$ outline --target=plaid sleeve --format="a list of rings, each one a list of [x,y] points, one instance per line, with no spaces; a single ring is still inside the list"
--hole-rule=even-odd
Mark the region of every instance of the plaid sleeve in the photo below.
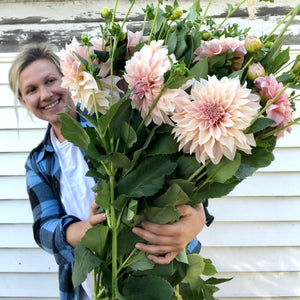
[[[74,257],[73,248],[66,242],[66,229],[68,225],[80,220],[73,216],[66,215],[64,210],[59,200],[56,196],[45,176],[40,172],[36,166],[34,159],[32,157],[27,160],[26,166],[26,173],[27,189],[33,214],[33,228],[34,238],[36,242],[41,248],[54,255],[56,261],[60,266],[74,261]]]

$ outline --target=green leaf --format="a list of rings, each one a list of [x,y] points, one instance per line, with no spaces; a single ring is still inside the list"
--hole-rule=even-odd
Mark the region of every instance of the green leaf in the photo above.
[[[125,102],[125,98],[120,99],[117,103],[113,104],[107,112],[99,118],[99,123],[103,134],[105,134],[106,131],[112,120],[117,113],[123,102],[124,100]]]
[[[82,127],[79,122],[74,119],[69,115],[65,113],[59,113],[62,126],[61,128],[61,132],[65,139],[66,139],[75,145],[84,150],[86,150],[88,146],[90,139],[88,135]]]
[[[97,58],[98,58],[100,62],[106,62],[108,60],[109,56],[109,52],[101,50],[94,50],[94,52],[97,56]]]
[[[139,251],[137,255],[129,262],[129,267],[135,271],[143,271],[151,269],[155,266],[155,263],[153,261],[149,260],[146,253],[142,251]]]
[[[129,169],[130,165],[130,161],[128,157],[125,154],[117,152],[113,152],[108,158],[108,161],[112,163],[115,168],[128,169]]]
[[[100,207],[104,209],[109,209],[110,207],[110,185],[108,181],[101,191],[98,191],[96,198],[96,204]]]
[[[247,128],[244,132],[246,134],[255,133],[261,131],[266,128],[267,128],[272,125],[276,124],[277,123],[273,120],[268,118],[262,117],[263,118],[258,118],[253,125]]]
[[[191,72],[194,76],[197,81],[198,81],[202,78],[205,79],[207,79],[208,73],[208,62],[207,58],[204,59],[199,61],[191,68]]]
[[[225,157],[222,158],[220,162],[216,165],[212,163],[208,164],[206,168],[207,168],[207,173],[209,178],[210,178],[216,182],[220,183],[224,183],[234,175],[238,169],[241,163],[241,155],[240,153],[236,153],[234,160],[230,160]]]
[[[149,156],[161,154],[170,154],[177,153],[178,151],[178,142],[175,140],[174,139],[172,135],[168,133],[166,133],[157,136],[154,142],[151,146],[148,152],[147,151],[147,156]]]
[[[176,48],[177,42],[177,28],[172,32],[170,33],[167,40],[167,43],[169,54],[175,53],[174,52]]]
[[[124,142],[127,148],[128,149],[129,149],[135,144],[137,140],[137,136],[135,130],[125,121],[121,123],[120,131],[120,135]]]
[[[187,253],[185,248],[179,253],[178,253],[175,259],[179,262],[183,263],[184,264],[189,264]]]
[[[151,207],[146,209],[144,213],[146,219],[151,222],[158,224],[165,224],[174,223],[174,222],[179,220],[180,216],[181,216],[179,210],[174,206],[169,205],[163,208],[153,207]]]
[[[190,202],[190,198],[188,196],[182,189],[179,185],[174,183],[168,189],[165,193],[161,195],[153,201],[153,205],[159,207],[163,207],[167,205],[172,205],[176,206],[189,203]]]
[[[186,276],[183,280],[182,282],[187,283],[194,281],[201,275],[204,270],[205,266],[205,263],[203,257],[200,255],[195,253],[193,254],[188,254],[188,259],[189,265],[188,270]]]
[[[205,284],[213,285],[220,284],[226,282],[227,282],[233,279],[233,277],[229,278],[218,278],[212,277],[205,281],[207,283]]]
[[[124,282],[124,286],[122,290],[122,294],[126,297],[126,300],[169,300],[173,293],[173,289],[171,285],[165,280],[159,277],[155,276],[135,277],[131,276]]]
[[[268,166],[274,160],[274,156],[272,152],[269,151],[265,148],[260,147],[256,147],[252,149],[252,154],[248,155],[249,154],[243,154],[243,163],[244,163],[253,168],[260,168]]]
[[[269,74],[274,74],[283,66],[288,62],[290,58],[289,53],[290,53],[290,49],[289,47],[287,48],[278,54],[272,65],[270,66],[269,70]]]
[[[208,276],[212,276],[218,273],[217,272],[217,271],[215,267],[210,259],[204,259],[205,266],[203,271],[203,275]]]
[[[93,268],[97,267],[101,264],[101,260],[88,249],[79,244],[78,244],[74,250],[75,257],[75,261],[74,268],[72,275],[72,280],[74,287],[76,287],[80,285],[85,280],[87,276],[93,269]]]
[[[96,253],[96,254],[100,259],[104,258],[106,251],[108,238],[109,228],[106,226],[99,224],[98,223],[95,227],[88,229],[84,236],[83,237],[80,242],[81,246],[85,247],[91,250]]]
[[[192,5],[190,7],[190,11],[186,18],[187,20],[196,21],[200,15],[201,9],[200,4],[200,0],[196,0],[198,1],[194,1]]]
[[[123,178],[117,183],[116,188],[116,194],[119,195],[124,194],[133,197],[138,197],[151,196],[155,194],[161,188],[164,183],[165,176],[170,174],[174,171],[176,167],[176,163],[171,162],[164,157],[160,156],[154,156],[144,160],[131,172],[127,176]]]
[[[188,74],[182,75],[177,74],[166,82],[165,86],[166,86],[171,89],[177,89],[179,88],[189,80],[193,78],[193,76],[192,74]]]

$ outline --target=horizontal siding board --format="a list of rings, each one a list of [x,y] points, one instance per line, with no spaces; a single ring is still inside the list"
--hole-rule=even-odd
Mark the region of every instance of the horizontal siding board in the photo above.
[[[204,228],[202,232],[198,235],[198,239],[202,242],[203,246],[210,247],[233,247],[274,246],[300,246],[300,222],[219,222],[215,221],[209,228]],[[32,228],[31,224],[2,224],[0,227],[0,248],[33,248],[37,245],[33,239]]]
[[[300,204],[299,197],[228,197],[223,197],[225,198],[211,199],[209,201],[209,210],[214,216],[216,221],[295,221],[299,220]]]
[[[28,156],[28,152],[24,153],[17,153],[11,152],[13,153],[0,153],[0,167],[1,165],[0,172],[0,176],[6,176],[21,175],[25,175],[25,167],[24,167],[26,160]]]
[[[257,247],[209,247],[203,246],[200,253],[204,258],[208,258],[212,260],[218,272],[264,272],[268,271],[273,272],[296,271],[300,271],[300,247],[263,247],[265,246]]]
[[[234,222],[275,221],[299,221],[300,202],[298,197],[284,197],[280,198],[274,197],[223,197],[225,198],[211,199],[209,201],[209,212],[214,215],[216,222]],[[16,224],[20,223],[24,224],[28,224],[32,223],[32,216],[29,199],[25,198],[23,199],[4,199],[0,200],[0,224]]]
[[[210,258],[213,262],[219,272],[276,272],[291,272],[300,270],[300,247],[217,247],[207,247],[203,246],[200,254],[205,258]],[[0,273],[22,273],[26,272],[31,273],[57,272],[57,265],[53,256],[41,249],[37,248],[0,248]]]
[[[205,228],[198,234],[198,238],[205,247],[237,247],[244,246],[242,247],[265,246],[300,246],[300,222],[219,222],[215,221],[209,228]]]
[[[16,249],[8,249],[0,249],[0,273],[36,273],[44,273],[48,272],[53,273],[57,273],[58,269],[58,266],[55,261],[54,256],[50,254],[39,248],[30,248],[26,249],[22,248]]]
[[[235,188],[229,195],[231,197],[241,197],[245,196],[252,197],[295,197],[300,195],[300,172],[288,173],[280,172],[282,173],[256,173],[252,176],[246,179],[238,185]],[[25,176],[0,176],[0,199],[23,199],[27,197]]]
[[[21,129],[19,130],[0,130],[0,140],[5,142],[0,143],[0,152],[21,152],[30,151],[41,142],[45,134],[45,129]]]
[[[272,299],[276,299],[278,297],[287,297],[291,300],[293,299],[289,297],[299,297],[300,295],[300,272],[264,272],[254,273],[241,273],[237,274],[229,273],[221,273],[215,277],[228,278],[235,277],[230,281],[219,285],[220,291],[215,294],[216,297],[236,297],[239,299],[243,297],[272,297]]]
[[[10,89],[8,85],[6,84],[0,84],[0,92],[1,98],[0,105],[0,109],[2,109],[2,107],[9,107],[7,106],[13,107],[14,105],[14,98],[13,94]],[[1,71],[1,63],[0,65],[0,73]]]
[[[23,107],[19,107],[18,110],[18,116],[19,120],[17,120],[16,112],[14,108],[12,107],[4,107],[0,108],[0,128],[2,128],[2,130],[9,129],[16,129],[23,128],[21,129],[30,128],[46,128],[47,124],[47,122],[39,119],[33,116],[31,120],[30,116],[28,114],[27,110]]]
[[[26,297],[30,298],[39,297],[58,297],[58,278],[56,273],[17,273],[19,274],[11,273],[0,273],[0,295],[3,297],[21,297]]]

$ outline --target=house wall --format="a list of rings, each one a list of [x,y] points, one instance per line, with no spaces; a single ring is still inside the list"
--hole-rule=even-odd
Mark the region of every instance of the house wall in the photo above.
[[[8,88],[7,75],[11,61],[22,45],[32,42],[45,41],[56,44],[59,49],[74,36],[79,36],[83,33],[97,34],[100,20],[98,12],[102,7],[108,5],[106,1],[2,1],[0,5],[0,194],[0,299],[46,299],[58,299],[57,267],[52,256],[39,249],[32,238],[32,217],[25,185],[24,163],[29,151],[41,141],[45,131],[46,123],[38,120],[31,121],[24,108],[18,108],[19,120],[17,123],[12,94]],[[275,152],[276,159],[271,166],[260,170],[241,184],[226,197],[210,200],[209,210],[215,217],[215,221],[209,228],[205,228],[198,236],[202,243],[202,255],[213,260],[219,272],[219,277],[233,277],[233,281],[220,285],[221,289],[217,295],[220,300],[238,299],[249,300],[267,299],[286,300],[300,300],[300,129],[300,125],[296,125],[290,134],[279,140]],[[242,6],[233,20],[240,23],[245,27],[253,26],[252,30],[258,34],[270,31],[298,1],[289,0],[282,3],[255,2],[255,20],[249,20],[247,5]],[[298,15],[290,31],[291,35],[288,40],[293,58],[300,53],[300,19]],[[220,0],[212,5],[212,14],[221,18],[225,13],[226,1]],[[131,18],[130,26],[135,26],[141,19],[136,12]],[[122,0],[120,4],[120,16],[124,14],[128,1]],[[137,1],[137,6],[144,7],[147,1]],[[188,6],[192,1],[178,1]],[[300,112],[300,98],[295,102]],[[201,1],[204,8],[208,1]]]

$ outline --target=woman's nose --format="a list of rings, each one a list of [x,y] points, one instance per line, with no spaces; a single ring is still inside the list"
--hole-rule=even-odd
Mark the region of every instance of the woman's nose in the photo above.
[[[40,87],[40,98],[42,101],[46,101],[49,100],[52,95],[52,92],[50,88],[45,86],[41,86],[43,87]]]

